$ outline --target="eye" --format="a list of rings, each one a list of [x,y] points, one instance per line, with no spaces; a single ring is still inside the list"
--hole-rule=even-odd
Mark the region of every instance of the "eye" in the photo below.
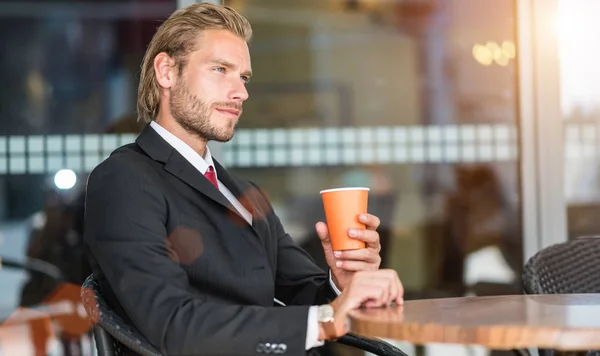
[[[225,73],[226,71],[227,70],[223,67],[218,67],[213,70],[215,70],[219,72]]]
[[[250,82],[250,77],[248,76],[243,76],[239,77],[243,80],[241,81],[245,81],[243,82],[246,83],[246,84]]]

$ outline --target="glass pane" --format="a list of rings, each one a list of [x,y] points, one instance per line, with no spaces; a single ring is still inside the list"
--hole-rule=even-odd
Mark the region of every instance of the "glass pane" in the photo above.
[[[81,336],[76,322],[69,321],[66,326],[55,321],[52,325],[21,308],[59,307],[63,301],[79,301],[79,285],[90,272],[83,254],[80,235],[83,206],[80,200],[87,174],[118,145],[132,141],[139,128],[136,123],[135,112],[139,67],[147,45],[159,23],[176,9],[176,0],[70,1],[45,1],[36,2],[0,1],[0,76],[2,83],[0,94],[0,257],[4,261],[0,273],[0,355],[64,355],[69,331],[75,336]],[[65,276],[68,284],[60,283],[40,273],[27,273],[21,268],[11,267],[9,262],[24,262],[28,257],[46,262],[45,271],[51,272],[58,268]],[[59,314],[81,320],[82,309],[62,309]],[[82,355],[92,355],[90,339],[84,334]]]
[[[251,48],[255,74],[238,132],[232,141],[221,146],[221,161],[233,171],[257,183],[268,193],[288,232],[325,268],[313,225],[323,218],[319,190],[336,186],[358,185],[370,187],[370,211],[382,219],[383,267],[397,269],[407,290],[407,298],[514,293],[518,285],[522,260],[518,174],[514,1],[502,0],[491,3],[474,0],[226,0],[250,19],[256,33]],[[176,8],[175,0],[44,1],[31,8],[14,1],[0,3],[0,78],[4,79],[0,99],[0,188],[4,195],[0,202],[0,256],[5,260],[35,257],[59,267],[75,285],[88,273],[80,248],[81,191],[87,174],[117,146],[133,141],[139,129],[134,119],[137,83],[142,55],[158,24]],[[55,301],[57,287],[50,279],[5,266],[0,272],[0,322],[10,315],[25,317],[17,309]],[[62,356],[64,346],[50,336],[44,321],[0,327],[0,354],[30,354],[34,347]],[[93,354],[86,340],[82,354]]]
[[[594,39],[593,35],[600,27],[594,14],[600,11],[600,3],[589,0],[558,0],[558,32],[561,92],[561,106],[564,124],[565,162],[565,194],[567,203],[568,235],[570,239],[600,234],[600,226],[597,217],[600,210],[599,149],[600,87],[600,68],[594,59],[600,52],[600,46]]]
[[[289,232],[322,266],[326,267],[313,224],[325,218],[318,191],[331,187],[360,185],[370,187],[369,210],[381,218],[380,232],[384,257],[383,266],[398,270],[410,298],[475,294],[519,293],[522,253],[518,176],[515,25],[515,6],[512,0],[485,2],[475,0],[419,1],[230,0],[225,2],[249,17],[255,32],[251,48],[254,76],[239,129],[232,141],[222,146],[224,163],[231,169],[252,180],[267,191]]]

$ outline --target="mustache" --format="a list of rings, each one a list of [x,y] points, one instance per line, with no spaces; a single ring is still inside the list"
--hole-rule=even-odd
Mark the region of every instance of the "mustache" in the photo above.
[[[242,103],[234,102],[216,102],[218,103],[214,103],[213,106],[214,108],[223,109],[235,109],[240,111],[241,113],[242,109]]]

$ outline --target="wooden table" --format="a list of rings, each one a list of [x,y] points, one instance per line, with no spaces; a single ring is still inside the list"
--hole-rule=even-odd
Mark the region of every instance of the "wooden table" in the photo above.
[[[468,345],[479,345],[492,349],[515,349],[533,347],[563,350],[581,350],[600,349],[600,294],[571,294],[567,295],[525,295],[436,299],[406,301],[403,306],[377,309],[362,309],[354,311],[350,314],[350,332],[365,336],[386,338],[411,342],[416,344],[437,343],[450,343]]]

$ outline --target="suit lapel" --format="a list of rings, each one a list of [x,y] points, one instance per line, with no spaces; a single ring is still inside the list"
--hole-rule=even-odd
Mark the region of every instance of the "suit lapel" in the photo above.
[[[148,124],[135,141],[150,157],[157,161],[164,163],[164,169],[199,192],[228,209],[244,221],[246,221],[237,210],[217,188],[207,179],[188,161],[175,149],[168,143]],[[222,179],[218,171],[219,179]]]
[[[258,191],[253,185],[245,183],[243,187],[235,181],[221,164],[213,158],[218,179],[225,185],[248,212],[250,212],[252,216],[252,229],[256,235],[263,239],[264,234],[268,231],[268,227],[266,224],[266,215],[268,211],[262,207],[257,201],[258,199],[257,195]]]
[[[217,188],[197,170],[197,169],[175,150],[173,150],[173,153],[165,165],[165,170],[169,172],[190,186],[219,204],[229,209],[238,215],[240,214],[227,199],[223,194],[219,192]]]

